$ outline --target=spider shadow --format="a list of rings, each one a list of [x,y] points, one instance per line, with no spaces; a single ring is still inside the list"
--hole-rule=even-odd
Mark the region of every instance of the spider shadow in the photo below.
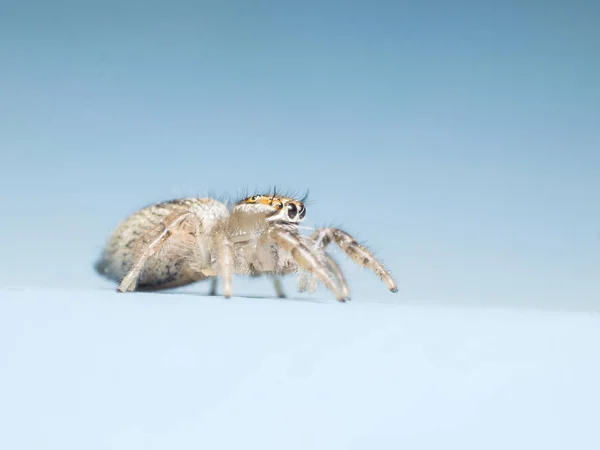
[[[237,298],[242,299],[256,299],[277,301],[292,302],[323,304],[331,304],[332,300],[308,297],[292,296],[283,296],[251,295],[241,295],[237,294],[228,299],[221,294],[215,294],[192,291],[177,291],[174,289],[168,294],[173,295],[181,295],[206,298],[219,297],[224,300],[233,300]],[[147,293],[153,293],[158,294],[158,291],[147,291]],[[164,293],[168,293],[165,290]]]
[[[132,293],[138,293],[160,295],[172,295],[177,296],[179,295],[206,298],[217,297],[227,300],[223,295],[218,293],[202,292],[194,290],[181,290],[187,288],[184,286],[176,286],[178,287],[162,288],[158,289],[154,288],[138,288]],[[337,301],[324,298],[319,298],[289,295],[280,296],[274,295],[246,295],[234,294],[231,298],[261,299],[279,301],[297,302],[321,304],[330,304]],[[95,266],[96,272],[106,280],[106,276],[103,270],[102,262],[97,262]],[[100,290],[115,291],[116,289],[107,287],[105,288],[100,288]]]
[[[276,301],[293,302],[321,304],[330,304],[334,303],[333,301],[325,298],[321,298],[294,296],[284,296],[282,297],[270,295],[247,295],[239,294],[233,295],[231,299],[227,299],[221,294],[214,294],[195,291],[178,290],[181,288],[171,288],[169,289],[152,290],[150,289],[142,289],[120,295],[128,295],[137,293],[142,294],[178,296],[205,298],[217,297],[224,300],[247,299],[259,299]],[[116,289],[108,287],[97,288],[104,291],[116,292]]]

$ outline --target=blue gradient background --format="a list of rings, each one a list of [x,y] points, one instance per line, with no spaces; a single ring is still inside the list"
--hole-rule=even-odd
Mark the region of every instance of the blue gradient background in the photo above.
[[[600,7],[592,2],[446,2],[442,1],[388,2],[131,2],[1,1],[0,6],[0,194],[2,198],[0,285],[113,289],[91,269],[107,236],[118,222],[138,207],[167,198],[214,193],[224,195],[276,185],[284,189],[311,189],[307,225],[338,224],[368,243],[396,275],[400,291],[394,296],[373,276],[344,261],[355,300],[600,309]],[[257,292],[272,296],[269,282],[235,280],[235,293]],[[286,289],[293,290],[293,279],[286,280]]]

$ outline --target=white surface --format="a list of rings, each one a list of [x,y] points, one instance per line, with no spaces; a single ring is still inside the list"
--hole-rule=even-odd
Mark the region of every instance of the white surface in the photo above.
[[[600,449],[600,364],[599,360],[600,318],[597,314],[527,310],[511,311],[455,307],[407,306],[398,295],[392,303],[362,302],[339,304],[333,300],[293,299],[205,297],[181,292],[119,295],[111,290],[53,290],[2,289],[0,298],[0,449],[88,450],[97,449],[427,449]]]

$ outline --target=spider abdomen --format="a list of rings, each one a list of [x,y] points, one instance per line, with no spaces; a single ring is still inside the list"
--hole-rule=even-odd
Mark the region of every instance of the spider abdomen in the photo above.
[[[200,267],[208,273],[199,271],[199,252],[208,260],[211,260],[211,249],[208,242],[205,248],[198,248],[202,242],[200,238],[227,218],[229,213],[225,205],[212,199],[195,199],[191,198],[171,201],[145,207],[135,212],[121,222],[109,238],[100,261],[96,268],[107,277],[120,282],[132,268],[144,250],[158,240],[164,237],[167,242],[147,258],[137,280],[137,288],[142,289],[163,289],[180,286],[208,278],[210,271],[208,267]],[[187,218],[174,227],[168,227],[169,220],[183,214],[187,214]]]

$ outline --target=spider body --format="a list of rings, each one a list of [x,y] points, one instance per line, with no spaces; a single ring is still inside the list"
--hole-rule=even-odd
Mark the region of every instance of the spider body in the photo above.
[[[134,212],[117,227],[109,238],[97,267],[98,272],[120,283],[117,290],[123,292],[138,290],[157,290],[178,287],[209,278],[213,279],[212,294],[216,293],[216,278],[221,276],[225,298],[232,296],[232,274],[254,276],[268,275],[273,277],[278,295],[283,296],[279,276],[297,272],[299,291],[314,290],[317,282],[322,282],[341,302],[350,299],[347,284],[335,260],[325,250],[333,241],[355,262],[374,271],[392,292],[397,292],[396,284],[386,269],[365,247],[359,244],[347,233],[337,228],[317,229],[311,237],[299,234],[299,224],[305,218],[306,208],[302,200],[274,195],[255,195],[242,199],[229,208],[226,204],[211,198],[184,198],[151,205]]]

